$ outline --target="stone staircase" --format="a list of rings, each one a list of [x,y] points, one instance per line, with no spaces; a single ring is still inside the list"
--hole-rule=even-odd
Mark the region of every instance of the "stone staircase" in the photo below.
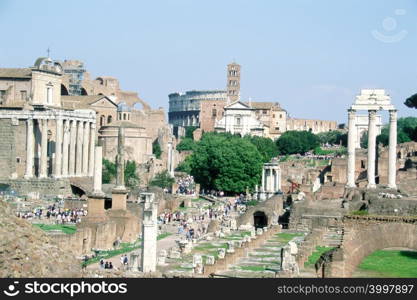
[[[323,236],[323,244],[324,246],[333,247],[337,247],[342,244],[343,234],[343,230],[341,227],[337,226],[330,226],[326,231]]]
[[[231,265],[224,271],[216,272],[216,277],[227,277],[250,278],[277,277],[276,276],[281,270],[281,250],[287,243],[282,240],[279,233],[274,235],[256,248],[248,252],[245,256],[241,258],[235,263]],[[305,236],[298,232],[292,232],[286,231],[285,234],[294,234],[292,240],[299,245]]]

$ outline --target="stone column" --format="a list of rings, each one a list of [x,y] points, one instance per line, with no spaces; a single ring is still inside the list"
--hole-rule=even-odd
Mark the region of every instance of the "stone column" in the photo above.
[[[75,152],[76,138],[77,122],[76,120],[72,120],[71,123],[69,147],[69,176],[74,176],[75,174]]]
[[[102,147],[100,146],[95,146],[95,158],[93,164],[94,162],[94,168],[93,189],[93,194],[97,195],[101,195],[103,193],[102,190]]]
[[[82,176],[88,176],[88,169],[89,149],[89,133],[90,129],[89,126],[89,122],[83,122],[83,128],[84,126],[83,134],[84,132],[83,139],[83,151],[82,170]]]
[[[274,168],[272,167],[270,167],[270,192],[272,192],[273,194],[274,190]]]
[[[67,177],[68,175],[68,170],[69,160],[68,162],[69,135],[70,127],[69,120],[64,120],[63,136],[62,155],[62,177]]]
[[[375,173],[376,151],[376,111],[374,110],[369,110],[369,114],[368,135],[368,165],[367,170],[368,184],[367,188],[374,188],[376,187],[375,180]]]
[[[47,125],[48,119],[43,119],[45,120],[41,120],[42,125],[41,134],[41,162],[40,167],[41,165],[40,172],[40,178],[45,178],[48,176],[47,171],[48,164],[47,163],[48,155],[47,157],[48,143],[48,123]]]
[[[356,127],[355,123],[356,119],[355,110],[349,109],[348,112],[348,156],[347,179],[347,187],[356,187],[355,180],[355,165],[356,133]]]
[[[102,147],[94,147],[95,157],[95,161],[93,161],[94,167],[93,187],[93,191],[88,197],[87,202],[88,210],[88,214],[86,218],[83,218],[83,221],[96,223],[103,222],[107,220],[104,203],[105,201],[105,195],[102,191]]]
[[[277,190],[280,191],[281,191],[281,170],[279,166],[277,169]]]
[[[143,212],[142,235],[142,253],[141,257],[142,265],[142,272],[156,272],[157,257],[156,253],[157,249],[157,206],[154,202],[154,193],[142,193],[141,196],[145,198]]]
[[[77,176],[81,176],[82,174],[83,151],[83,122],[81,121],[78,122],[77,131],[76,151],[76,166],[75,175]]]
[[[89,157],[89,166],[88,175],[92,177],[93,175],[94,177],[94,167],[95,157],[94,159],[95,153],[95,124],[93,123],[89,123],[90,131],[90,138],[89,147],[90,152]]]
[[[390,110],[389,112],[390,116],[389,123],[390,121],[389,142],[388,167],[388,186],[393,189],[397,189],[396,182],[396,160],[397,154],[396,156],[397,142],[397,110]]]
[[[266,170],[265,172],[265,167],[263,167],[262,172],[262,182],[261,186],[262,192],[265,192],[266,188],[265,181],[265,176]]]
[[[57,118],[59,119],[56,119],[56,139],[55,156],[55,160],[54,177],[57,178],[61,177],[62,173],[62,150],[63,130],[63,121],[61,118]]]
[[[28,117],[27,122],[27,126],[26,147],[26,168],[24,177],[28,179],[33,177],[33,173],[34,155],[34,136],[33,123],[33,119]]]
[[[173,160],[173,154],[172,143],[170,140],[168,143],[168,157],[167,168],[169,173],[173,178],[174,176],[174,172],[173,163],[172,158]]]

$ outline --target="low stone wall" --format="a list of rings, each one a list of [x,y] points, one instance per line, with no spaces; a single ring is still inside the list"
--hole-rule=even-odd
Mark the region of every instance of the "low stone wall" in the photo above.
[[[242,247],[235,248],[233,253],[226,253],[225,258],[216,260],[213,265],[205,265],[203,275],[208,276],[217,272],[222,271],[227,269],[229,265],[237,263],[239,259],[248,255],[248,252],[258,247],[264,243],[269,239],[275,234],[281,232],[280,226],[276,225],[271,227],[265,232],[261,235],[256,235],[256,238],[251,240],[250,242],[242,243]]]
[[[308,259],[311,254],[315,251],[316,247],[322,244],[323,238],[325,232],[325,228],[314,228],[311,233],[309,233],[301,244],[298,250],[298,252],[296,256],[296,260],[298,265],[300,269],[304,268],[304,264]]]
[[[37,192],[42,195],[47,197],[68,196],[72,194],[69,179],[59,179],[45,178],[43,179],[8,179],[0,180],[0,184],[1,183],[9,185],[11,189],[15,191],[21,195],[27,195],[34,192]]]
[[[319,190],[315,193],[315,196],[316,200],[334,199],[338,199],[343,197],[345,190],[345,186],[344,184],[336,183],[328,183],[326,184],[321,186]]]

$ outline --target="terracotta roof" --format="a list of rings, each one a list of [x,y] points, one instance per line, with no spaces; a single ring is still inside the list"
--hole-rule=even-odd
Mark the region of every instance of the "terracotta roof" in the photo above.
[[[0,78],[28,78],[28,79],[32,78],[32,69],[28,68],[0,68]]]
[[[63,107],[69,109],[90,108],[91,108],[90,105],[99,100],[103,98],[106,98],[112,103],[116,106],[116,104],[108,97],[104,95],[93,95],[89,96],[61,96],[62,104]]]
[[[251,102],[251,107],[255,109],[270,109],[275,106],[278,107],[280,106],[278,102]],[[249,102],[244,102],[245,104],[249,104]]]

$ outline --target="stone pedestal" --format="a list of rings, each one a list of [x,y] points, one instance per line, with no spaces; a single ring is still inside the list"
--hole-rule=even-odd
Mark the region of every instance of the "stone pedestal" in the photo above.
[[[116,188],[112,190],[112,210],[126,210],[126,206],[128,190],[124,188]]]
[[[87,210],[88,214],[87,215],[84,219],[88,220],[90,222],[101,222],[106,221],[107,217],[106,217],[104,205],[105,199],[104,194],[93,194],[88,197],[87,202]]]

